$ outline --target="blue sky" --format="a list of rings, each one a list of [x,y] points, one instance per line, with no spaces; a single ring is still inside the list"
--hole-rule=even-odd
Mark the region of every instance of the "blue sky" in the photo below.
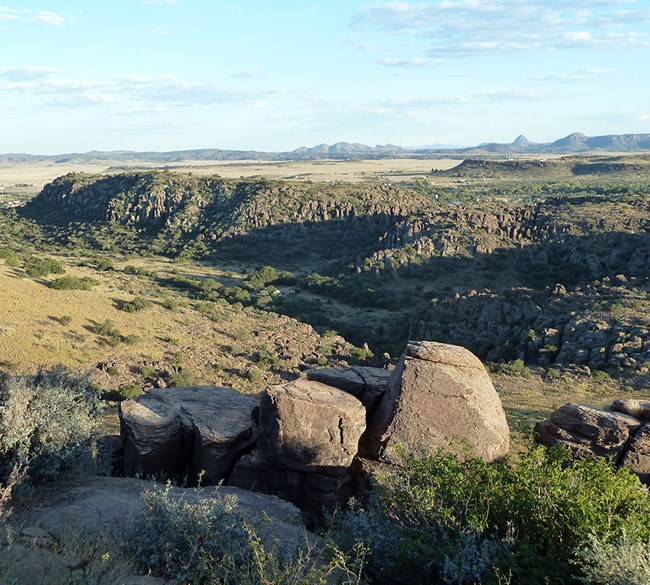
[[[169,150],[199,148],[290,150],[300,146],[341,141],[410,146],[436,143],[470,145],[485,141],[510,142],[521,132],[534,141],[549,141],[578,130],[589,135],[650,131],[650,0],[440,0],[436,1],[142,0],[0,0],[0,152],[56,153],[93,150]]]

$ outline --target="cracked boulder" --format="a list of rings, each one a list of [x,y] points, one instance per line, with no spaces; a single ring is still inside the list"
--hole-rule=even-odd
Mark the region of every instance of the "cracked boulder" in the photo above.
[[[501,402],[483,365],[477,357],[463,347],[435,342],[419,341],[409,343],[388,381],[388,388],[368,426],[364,442],[364,456],[391,462],[399,461],[402,449],[408,454],[432,453],[439,448],[450,449],[460,454],[467,451],[490,462],[506,454],[509,447],[509,429]]]
[[[359,440],[365,429],[365,409],[358,399],[346,392],[319,382],[301,379],[284,385],[271,386],[265,392],[260,403],[257,450],[239,460],[228,483],[241,487],[266,491],[288,499],[301,507],[316,510],[342,502],[349,496],[352,478],[350,468],[357,453]]]
[[[257,400],[231,389],[208,386],[192,386],[179,388],[158,388],[134,399],[123,401],[120,405],[119,411],[122,440],[124,445],[124,467],[127,474],[132,475],[136,474],[165,476],[173,478],[186,478],[193,484],[202,473],[202,484],[216,484],[227,478],[236,461],[250,449],[255,440],[253,413],[257,406]]]
[[[568,403],[553,412],[549,418],[536,424],[535,429],[539,441],[546,446],[560,444],[565,446],[577,457],[602,456],[609,457],[617,462],[625,449],[629,440],[640,426],[641,422],[635,418],[626,414],[615,412],[608,412],[581,405]]]

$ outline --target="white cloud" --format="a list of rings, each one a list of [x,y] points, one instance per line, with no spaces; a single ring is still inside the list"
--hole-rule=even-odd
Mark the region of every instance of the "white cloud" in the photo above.
[[[410,67],[417,58],[428,65],[437,65],[436,60],[491,54],[501,54],[582,48],[587,46],[605,49],[649,45],[650,38],[643,24],[650,22],[650,9],[642,8],[640,0],[573,0],[569,3],[564,0],[455,0],[418,1],[393,0],[376,2],[363,7],[352,22],[356,44],[361,46],[392,37],[410,40],[410,49],[402,43],[393,46],[392,53],[375,61],[381,65]]]
[[[32,23],[56,26],[74,23],[74,19],[68,15],[47,10],[14,9],[6,6],[0,6],[0,21],[6,21],[16,23]]]
[[[166,27],[162,26],[163,27],[159,27],[149,30],[148,33],[149,35],[154,36],[167,36],[171,35],[171,33]]]
[[[569,31],[564,34],[564,38],[571,42],[586,42],[592,40],[592,34],[586,31]]]
[[[620,71],[616,68],[597,68],[586,68],[575,72],[533,76],[528,79],[535,81],[546,81],[573,84],[588,84],[598,82],[609,76],[617,74]]]
[[[261,107],[269,97],[289,93],[283,88],[252,91],[184,80],[174,76],[119,75],[109,79],[87,77],[83,78],[73,77],[70,72],[51,68],[25,67],[21,68],[0,68],[0,94],[7,92],[20,95],[23,99],[51,107],[110,107],[115,113],[126,112],[156,112],[197,105],[214,106],[236,103],[243,103],[253,107]]]
[[[145,3],[150,4],[162,4],[175,5],[180,4],[179,0],[145,0]]]

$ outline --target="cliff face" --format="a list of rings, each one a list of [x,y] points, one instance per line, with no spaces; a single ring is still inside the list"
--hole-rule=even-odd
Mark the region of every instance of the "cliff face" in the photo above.
[[[48,220],[62,223],[72,221],[101,221],[135,225],[152,229],[173,225],[189,225],[199,218],[202,210],[211,202],[225,198],[226,191],[223,182],[217,178],[203,178],[155,172],[151,173],[136,173],[112,176],[99,176],[76,173],[65,175],[46,185],[40,194],[28,205],[28,210],[42,217],[46,214]]]

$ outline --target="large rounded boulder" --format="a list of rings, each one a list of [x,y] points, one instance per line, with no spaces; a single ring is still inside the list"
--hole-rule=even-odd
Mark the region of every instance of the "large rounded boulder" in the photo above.
[[[509,429],[501,401],[481,361],[468,350],[459,346],[426,341],[409,342],[388,382],[388,388],[376,412],[370,421],[364,442],[364,455],[388,461],[397,461],[401,451],[412,454],[429,453],[441,448],[462,454],[468,450],[470,454],[491,461],[507,454],[509,447]]]

